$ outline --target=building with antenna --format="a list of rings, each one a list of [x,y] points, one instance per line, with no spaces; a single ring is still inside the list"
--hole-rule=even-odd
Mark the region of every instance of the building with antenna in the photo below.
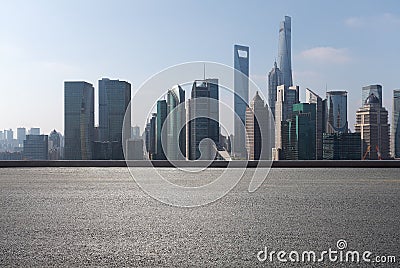
[[[249,98],[249,78],[248,80],[249,72],[249,47],[238,45],[234,45],[234,110],[235,114],[234,123],[234,133],[233,152],[236,158],[245,158],[247,154],[245,145],[246,143],[245,125],[246,115],[246,107],[248,106]]]

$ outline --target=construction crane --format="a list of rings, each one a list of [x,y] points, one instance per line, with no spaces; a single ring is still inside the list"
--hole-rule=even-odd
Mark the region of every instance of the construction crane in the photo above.
[[[363,160],[365,160],[367,156],[370,152],[371,151],[371,147],[370,144],[367,148],[367,149],[362,159]],[[375,146],[377,153],[378,159],[381,160],[382,160],[381,153],[379,149],[378,145]]]
[[[370,144],[367,148],[367,149],[362,159],[363,160],[365,160],[367,156],[371,149],[371,148]]]
[[[376,149],[379,161],[380,160],[382,160],[381,153],[379,149],[378,145],[376,145]]]

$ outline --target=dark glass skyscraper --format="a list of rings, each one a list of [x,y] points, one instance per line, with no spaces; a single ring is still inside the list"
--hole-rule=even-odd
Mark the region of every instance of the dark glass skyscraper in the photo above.
[[[328,91],[327,94],[327,105],[326,110],[327,108],[326,115],[327,116],[326,129],[325,127],[327,133],[348,133],[347,108],[347,91]]]
[[[94,89],[92,84],[81,81],[64,82],[64,128],[65,136],[64,159],[69,160],[85,160],[92,159],[92,145],[94,129]]]
[[[275,105],[277,98],[277,87],[283,84],[283,80],[282,73],[278,67],[276,62],[274,62],[274,66],[268,75],[268,104],[274,118],[275,118]]]
[[[23,142],[23,159],[28,160],[48,160],[48,136],[46,135],[26,135],[26,139]]]
[[[285,20],[280,23],[279,34],[279,41],[278,56],[279,68],[282,73],[283,77],[283,84],[288,87],[293,85],[292,75],[291,54],[291,17],[285,15]]]
[[[217,106],[218,102],[218,79],[207,79],[205,80],[196,80],[193,84],[191,94],[191,99],[188,100],[188,114],[187,119],[188,123],[187,148],[187,158],[191,160],[202,159],[214,159],[216,150],[219,146],[219,110]],[[217,148],[212,148],[210,143],[205,144],[205,149],[202,154],[199,146],[202,140],[209,139],[213,141],[217,147]]]
[[[248,105],[249,99],[249,82],[248,78],[249,74],[249,47],[238,45],[234,45],[234,70],[235,68],[234,77],[234,111],[238,118],[238,120],[235,116],[234,125],[234,135],[233,150],[234,154],[241,158],[245,158],[247,153],[246,152],[246,138],[245,131],[246,109]]]
[[[361,153],[362,146],[361,133],[323,133],[323,160],[360,160],[362,156]]]
[[[391,153],[392,157],[396,158],[400,158],[400,89],[398,89],[393,91],[393,99],[392,114],[392,118],[391,143]]]
[[[163,126],[167,116],[167,104],[166,100],[161,100],[157,101],[157,108],[156,129],[156,139],[155,158],[158,160],[165,160],[166,158],[165,152],[166,150],[167,149],[162,146],[162,141],[163,139],[165,143],[166,141],[166,130],[162,131]]]
[[[292,117],[283,122],[282,131],[282,148],[284,159],[289,160],[316,160],[316,104],[312,103],[299,103],[293,105],[293,110]]]
[[[126,110],[130,108],[129,104],[131,99],[131,84],[125,81],[113,80],[104,78],[99,81],[99,119],[100,141],[113,142],[117,148],[113,151],[110,159],[124,159],[122,146],[126,146],[126,141],[122,141],[123,133],[126,139],[130,137],[131,127],[131,112]],[[126,113],[125,124],[124,126],[124,119]]]
[[[325,130],[325,115],[324,102],[321,97],[308,88],[306,88],[306,102],[309,103],[314,103],[316,106],[316,159],[318,160],[322,160],[323,156],[323,134]]]

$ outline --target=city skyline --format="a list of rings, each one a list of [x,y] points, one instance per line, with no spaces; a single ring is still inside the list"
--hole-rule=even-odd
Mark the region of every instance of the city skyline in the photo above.
[[[278,53],[279,23],[286,14],[292,18],[292,47],[293,85],[300,85],[300,100],[304,101],[304,89],[309,88],[323,97],[325,90],[346,90],[349,94],[349,106],[348,115],[349,127],[354,131],[355,111],[362,106],[360,90],[365,85],[379,84],[383,86],[383,104],[391,115],[392,91],[400,87],[396,77],[399,67],[395,58],[397,37],[390,33],[400,25],[400,11],[396,1],[384,1],[384,4],[371,1],[328,3],[310,2],[307,10],[298,7],[303,3],[285,2],[280,4],[259,2],[250,4],[243,17],[232,16],[239,7],[231,5],[234,9],[230,15],[223,11],[227,3],[205,2],[201,4],[194,3],[174,2],[153,4],[136,2],[117,2],[113,5],[93,5],[89,3],[25,3],[26,8],[20,12],[11,12],[17,8],[15,3],[3,3],[4,13],[1,19],[0,32],[5,40],[0,47],[1,62],[0,69],[4,78],[0,91],[4,97],[0,101],[0,113],[10,115],[1,119],[0,129],[40,127],[45,134],[54,129],[63,133],[63,81],[82,80],[94,83],[103,76],[132,82],[133,93],[149,76],[171,65],[194,60],[208,60],[232,65],[231,48],[233,44],[244,44],[252,50],[250,62],[250,78],[254,80],[266,96],[267,89],[267,76]],[[211,6],[220,15],[211,23],[190,21],[189,10],[209,10]],[[164,15],[179,7],[183,12],[180,20],[163,20]],[[212,41],[212,45],[199,43],[195,37],[200,33],[207,33]],[[101,16],[109,11],[115,20],[102,21]],[[169,53],[165,53],[160,44],[170,43]],[[98,32],[107,31],[110,36],[105,39]],[[163,25],[152,21],[155,16],[158,21],[164,21]],[[266,16],[266,11],[273,9],[273,14]],[[120,11],[130,16],[116,16]],[[314,12],[327,9],[334,12]],[[74,17],[74,21],[67,19],[69,14]],[[114,42],[118,35],[122,42]],[[46,100],[46,104],[42,106],[42,100]],[[188,23],[181,24],[181,19]]]

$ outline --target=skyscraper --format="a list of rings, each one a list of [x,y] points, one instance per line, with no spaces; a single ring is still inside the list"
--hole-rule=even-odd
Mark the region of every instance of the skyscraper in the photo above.
[[[157,109],[156,130],[156,142],[155,155],[155,159],[159,160],[163,160],[167,159],[165,154],[166,150],[167,149],[162,146],[162,139],[165,143],[166,142],[167,132],[162,130],[165,120],[167,116],[167,104],[166,100],[161,100],[157,101]]]
[[[48,136],[46,135],[26,135],[26,140],[24,140],[23,157],[27,160],[47,160],[48,158]]]
[[[347,108],[347,91],[328,91],[327,94],[327,99],[326,124],[325,131],[328,133],[348,133]]]
[[[219,113],[215,105],[219,102],[215,99],[218,95],[218,83],[218,79],[207,79],[205,80],[196,80],[193,84],[191,94],[191,98],[188,102],[188,113],[187,120],[188,124],[187,147],[187,158],[191,160],[204,159],[211,160],[215,158],[216,149],[219,147],[219,124],[218,120]],[[200,147],[200,143],[205,139],[209,139],[209,141],[205,140],[204,151]],[[211,144],[211,140],[215,144],[216,148]]]
[[[129,105],[131,98],[131,84],[125,81],[113,80],[105,78],[99,80],[99,121],[100,141],[113,142],[117,148],[114,149],[110,159],[115,159],[120,160],[124,159],[123,150],[123,146],[126,146],[126,139],[130,138],[131,126],[131,114]],[[124,118],[126,114],[125,125],[124,124]],[[125,137],[125,141],[122,140],[123,136]]]
[[[306,103],[314,103],[316,106],[316,159],[318,160],[322,160],[323,158],[323,133],[325,132],[324,121],[325,123],[324,103],[321,97],[308,88],[306,88]]]
[[[362,146],[361,133],[323,133],[323,160],[359,160],[362,158],[361,151]]]
[[[278,54],[279,68],[282,73],[283,79],[283,84],[288,87],[293,85],[292,75],[291,56],[291,17],[285,15],[285,20],[280,23],[279,34],[279,43]]]
[[[363,107],[357,110],[356,119],[355,130],[357,133],[361,133],[361,137],[364,146],[362,151],[365,156],[365,159],[389,159],[389,135],[388,112],[384,107],[381,107],[378,97],[377,97],[372,93],[366,100]]]
[[[277,98],[277,88],[278,86],[283,84],[283,78],[282,73],[278,67],[276,62],[275,60],[274,65],[274,66],[268,75],[268,104],[274,118],[275,118],[275,105]]]
[[[92,158],[91,142],[93,141],[94,123],[94,89],[92,84],[81,81],[66,81],[64,84],[64,128],[65,136],[64,159],[69,160],[87,160]]]
[[[23,146],[23,141],[25,140],[26,136],[26,129],[21,127],[22,128],[17,128],[17,138],[18,146],[21,147]]]
[[[247,107],[246,112],[246,132],[247,134],[246,147],[248,154],[248,160],[271,160],[271,148],[272,150],[271,142],[268,142],[272,139],[267,135],[270,133],[267,133],[269,125],[269,112],[268,107],[264,105],[264,101],[259,95],[257,91],[253,99],[250,103],[250,107]]]
[[[167,113],[168,119],[166,129],[166,136],[167,140],[163,142],[168,146],[165,149],[167,158],[171,160],[183,160],[183,158],[186,154],[186,123],[185,121],[186,113],[184,104],[185,100],[185,92],[180,85],[174,85],[167,93]]]
[[[146,134],[146,149],[148,154],[148,158],[151,160],[155,160],[156,158],[156,142],[157,144],[156,135],[156,128],[157,114],[153,112],[152,116],[146,126],[145,132]]]
[[[249,82],[248,78],[249,74],[249,47],[238,45],[234,45],[234,70],[235,68],[234,77],[234,111],[237,117],[235,117],[234,122],[234,137],[233,150],[234,154],[241,158],[246,157],[246,150],[245,146],[246,142],[245,131],[246,107],[248,106],[249,98]]]
[[[393,91],[393,97],[392,116],[391,137],[390,142],[391,140],[391,153],[392,157],[396,158],[400,158],[400,89],[398,89]]]
[[[277,99],[275,109],[275,149],[274,158],[279,159],[280,150],[282,149],[282,123],[291,118],[293,111],[293,105],[299,102],[299,87],[297,86],[288,87],[283,85],[277,87]]]
[[[366,86],[362,87],[362,104],[364,104],[367,98],[372,94],[374,94],[379,100],[380,106],[382,106],[382,86],[380,85],[368,85],[370,86]]]
[[[282,148],[283,158],[287,160],[315,160],[316,158],[316,104],[312,103],[298,103],[293,105],[293,112],[290,118],[283,122],[282,131]]]

